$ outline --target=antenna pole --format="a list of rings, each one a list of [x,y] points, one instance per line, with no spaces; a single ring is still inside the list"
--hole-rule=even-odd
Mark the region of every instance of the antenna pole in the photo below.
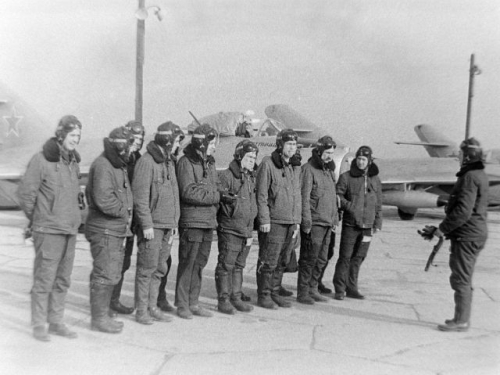
[[[474,54],[471,54],[470,62],[469,79],[468,98],[467,107],[466,124],[465,139],[469,139],[470,135],[470,122],[472,107],[473,88],[474,84],[474,76],[481,73],[480,69],[474,64]]]

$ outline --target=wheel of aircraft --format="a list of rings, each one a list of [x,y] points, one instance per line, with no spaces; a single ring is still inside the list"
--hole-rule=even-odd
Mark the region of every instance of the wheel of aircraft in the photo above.
[[[407,212],[398,207],[398,216],[399,216],[401,220],[407,221],[415,219],[416,209],[415,212]]]

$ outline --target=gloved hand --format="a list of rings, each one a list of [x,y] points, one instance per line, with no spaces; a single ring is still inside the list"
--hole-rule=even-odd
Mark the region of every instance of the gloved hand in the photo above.
[[[80,210],[84,210],[86,207],[85,200],[85,196],[83,192],[81,190],[78,194],[78,202],[79,208]]]
[[[443,233],[435,226],[426,225],[422,230],[417,231],[424,239],[429,241],[433,239],[434,236],[442,237]]]
[[[236,201],[237,197],[238,196],[233,193],[226,191],[220,191],[220,202],[230,205],[233,205]]]

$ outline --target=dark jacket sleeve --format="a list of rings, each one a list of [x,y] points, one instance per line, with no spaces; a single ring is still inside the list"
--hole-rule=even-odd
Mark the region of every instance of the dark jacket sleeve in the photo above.
[[[312,222],[311,213],[310,200],[313,183],[313,175],[310,168],[306,165],[302,166],[301,181],[301,186],[302,208],[302,217],[301,224],[302,230],[306,230],[312,228]]]
[[[228,174],[232,173],[228,170],[224,170],[218,174],[219,179],[220,189],[224,191],[230,191],[231,189],[231,184],[230,175]]]
[[[478,188],[470,174],[463,175],[463,181],[462,186],[458,189],[456,198],[454,199],[455,203],[452,207],[450,211],[448,211],[444,220],[439,226],[439,229],[445,234],[449,233],[465,224],[471,218],[477,194]]]
[[[346,195],[348,187],[348,179],[346,173],[344,173],[340,175],[339,180],[336,187],[336,193],[340,200],[340,209],[343,210],[348,210],[350,206],[351,202],[345,198]]]
[[[374,227],[380,230],[382,229],[382,185],[380,180],[379,177],[375,177],[376,188],[377,196],[377,203],[375,209],[375,216]]]
[[[270,213],[268,205],[268,193],[269,185],[271,182],[271,172],[269,164],[265,162],[262,162],[258,169],[256,181],[257,200],[258,212],[258,221],[260,225],[271,224]]]
[[[143,230],[153,228],[153,222],[150,207],[151,186],[153,178],[153,171],[151,163],[148,163],[147,157],[142,157],[137,163],[134,170],[134,177],[132,186],[134,206],[134,212],[139,224]]]
[[[218,181],[215,181],[215,184],[208,184],[202,181],[198,182],[197,177],[195,174],[194,168],[188,158],[183,157],[179,160],[177,174],[180,198],[186,204],[202,206],[209,206],[218,204],[220,199],[220,194],[218,190]]]
[[[115,193],[115,187],[113,182],[115,178],[113,169],[112,169],[111,165],[108,166],[103,163],[98,163],[95,167],[93,178],[93,200],[95,204],[101,212],[112,217],[128,218],[128,208],[121,201]],[[122,173],[122,171],[117,170],[116,173]]]
[[[20,205],[25,214],[30,221],[33,219],[33,215],[37,199],[38,192],[43,179],[43,156],[40,154],[36,154],[31,160],[18,188],[18,194]]]

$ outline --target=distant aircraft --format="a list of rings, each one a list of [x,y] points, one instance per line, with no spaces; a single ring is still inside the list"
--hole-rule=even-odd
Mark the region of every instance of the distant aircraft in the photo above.
[[[381,171],[380,175],[383,185],[383,205],[397,206],[401,219],[408,220],[413,218],[418,208],[427,208],[438,207],[444,204],[456,179],[455,174],[458,170],[458,164],[455,158],[424,158],[420,159],[376,159]],[[0,209],[11,209],[19,207],[16,194],[17,186],[29,161],[35,152],[41,149],[43,141],[51,136],[55,126],[47,125],[36,112],[20,98],[0,84]],[[329,133],[286,105],[269,105],[264,111],[268,118],[263,121],[252,119],[248,114],[237,112],[222,112],[209,116],[200,118],[199,122],[208,122],[220,132],[219,143],[215,156],[217,169],[227,168],[232,159],[236,144],[243,139],[242,124],[248,122],[258,126],[252,131],[251,138],[260,148],[258,161],[276,149],[276,134],[286,128],[293,128],[299,135],[298,141],[304,160],[310,157],[310,152],[319,137]],[[77,149],[82,157],[81,170],[82,174],[81,187],[86,186],[86,178],[90,164],[102,151],[102,137],[86,135],[84,126],[82,141]],[[335,172],[336,176],[348,170],[355,155],[348,146],[336,139],[337,146],[334,158],[337,168]],[[490,205],[500,205],[500,164],[497,170],[489,171],[490,181],[494,188],[490,198]],[[187,133],[196,126],[194,121],[186,128]],[[184,147],[189,141],[189,135],[183,142]],[[436,144],[435,140],[429,142]]]
[[[405,145],[418,145],[423,146],[431,157],[449,157],[458,158],[459,149],[457,144],[444,135],[433,126],[425,124],[421,124],[414,127],[414,130],[421,142],[405,142],[397,141],[396,144]]]
[[[445,154],[451,157],[439,158],[377,159],[383,188],[383,205],[397,206],[399,215],[402,220],[412,220],[419,208],[433,208],[445,205],[454,184],[459,167],[457,158],[450,156],[458,154],[448,140],[437,137],[425,127],[420,129],[420,134],[428,136],[429,140],[425,141],[427,147],[434,152],[439,150],[439,155]],[[270,154],[275,148],[275,137],[277,132],[285,128],[291,128],[297,131],[299,135],[298,142],[305,160],[309,155],[304,150],[313,147],[318,138],[328,133],[288,106],[279,104],[269,106],[265,109],[265,113],[268,117],[257,130],[256,136],[251,139],[258,144],[260,148],[259,157]],[[218,168],[227,168],[236,144],[240,139],[229,134],[220,138],[220,142],[215,155],[216,163]],[[340,173],[349,170],[351,162],[355,156],[346,145],[340,141],[336,140],[338,146],[335,153],[336,173],[337,178]],[[489,205],[493,207],[500,206],[500,166],[488,166],[487,170],[490,180],[490,192]]]
[[[246,136],[242,130],[244,124],[260,125],[249,134],[251,140],[259,146],[258,162],[265,156],[271,154],[276,148],[276,136],[280,131],[289,127],[290,123],[296,124],[298,122],[302,123],[302,128],[292,127],[299,135],[298,144],[304,158],[311,156],[302,151],[313,148],[319,138],[327,133],[285,105],[271,105],[266,108],[265,112],[268,118],[263,121],[259,119],[251,119],[248,114],[237,112],[222,112],[198,118],[187,125],[187,130],[188,135],[183,142],[183,146],[187,145],[190,139],[189,134],[201,123],[207,123],[217,130],[219,134],[218,146],[214,155],[217,169],[225,169],[233,159],[235,147]],[[337,146],[334,156],[335,163],[340,166],[345,155],[350,151],[349,147],[335,139]],[[336,175],[337,179],[340,172],[348,169],[342,168],[336,168]]]
[[[423,146],[431,157],[436,157],[440,158],[449,157],[458,157],[459,146],[439,131],[435,126],[424,124],[416,125],[414,129],[421,142],[405,142],[397,141],[396,144],[407,145],[418,145]],[[495,149],[485,150],[485,162],[488,164],[500,164],[500,148]]]

